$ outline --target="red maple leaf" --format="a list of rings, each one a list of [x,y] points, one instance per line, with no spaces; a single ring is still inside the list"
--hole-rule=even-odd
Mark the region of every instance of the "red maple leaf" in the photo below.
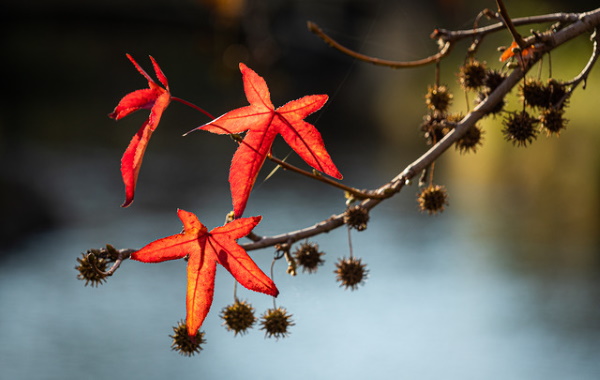
[[[137,179],[147,145],[152,134],[157,127],[164,111],[168,106],[171,100],[171,96],[167,79],[157,63],[152,56],[150,56],[157,78],[164,87],[157,84],[138,64],[128,53],[127,58],[132,62],[135,67],[148,81],[149,88],[137,90],[128,94],[123,97],[109,117],[118,120],[140,109],[150,109],[150,115],[132,139],[122,157],[121,162],[121,172],[125,187],[126,198],[121,207],[128,207],[133,201]]]
[[[340,180],[342,177],[325,148],[321,135],[313,125],[306,122],[303,119],[320,109],[328,99],[328,95],[311,95],[289,102],[283,106],[275,109],[271,101],[268,87],[264,79],[241,62],[239,66],[242,73],[245,94],[250,105],[233,110],[194,130],[200,129],[219,134],[234,134],[248,131],[233,157],[229,177],[235,217],[240,217],[245,209],[250,193],[260,170],[270,150],[276,136],[280,134],[289,146],[310,166]]]
[[[221,227],[217,227],[209,232],[194,214],[180,209],[177,214],[183,223],[184,229],[182,233],[157,240],[145,246],[131,255],[131,259],[143,262],[154,263],[188,257],[187,271],[186,322],[188,330],[188,334],[192,336],[196,334],[208,313],[213,300],[216,268],[217,262],[228,270],[240,284],[249,289],[276,297],[279,292],[272,280],[259,268],[242,247],[237,244],[236,240],[249,234],[252,230],[261,220],[261,216],[237,219]]]

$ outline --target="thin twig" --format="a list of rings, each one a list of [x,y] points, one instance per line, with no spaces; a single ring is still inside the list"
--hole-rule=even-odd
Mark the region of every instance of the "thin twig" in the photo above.
[[[437,62],[451,51],[452,43],[448,41],[442,44],[443,45],[439,48],[439,52],[429,57],[423,59],[412,61],[396,61],[380,59],[368,56],[354,51],[342,45],[329,36],[319,27],[314,23],[309,21],[307,24],[310,31],[320,37],[325,43],[347,55],[362,61],[381,66],[384,66],[392,68],[409,68],[422,66]]]
[[[500,15],[502,20],[511,34],[514,40],[522,51],[525,50],[526,46],[527,46],[520,33],[518,33],[512,20],[508,14],[508,12],[502,0],[496,0],[498,7],[498,11]]]
[[[432,39],[436,39],[440,38],[446,41],[458,41],[470,37],[478,35],[485,35],[505,29],[505,26],[503,22],[499,22],[488,26],[462,30],[453,31],[439,28],[434,30],[431,36]],[[512,19],[513,25],[518,26],[552,22],[571,23],[577,21],[579,18],[580,14],[576,13],[553,13],[553,14],[525,17]]]
[[[576,77],[569,81],[564,82],[563,85],[570,86],[569,90],[565,93],[563,97],[554,105],[556,108],[560,109],[562,106],[570,97],[579,84],[583,83],[582,89],[586,88],[587,79],[591,71],[600,55],[600,33],[598,33],[598,28],[595,28],[590,38],[593,42],[593,50],[591,55],[586,65],[582,70]]]
[[[593,42],[593,51],[591,56],[586,65],[578,75],[570,81],[563,83],[566,85],[572,85],[571,92],[573,91],[576,86],[583,82],[583,89],[585,89],[587,79],[592,69],[600,55],[600,46],[599,48],[600,40],[600,34],[596,28],[590,38]]]
[[[93,270],[99,274],[103,276],[112,276],[120,266],[123,261],[130,258],[131,254],[137,250],[131,249],[121,249],[119,250],[115,250],[117,253],[117,258],[109,269],[110,270],[104,271],[100,270],[96,265],[94,260],[89,260],[90,265],[91,265]],[[102,251],[107,252],[107,249],[103,249]],[[88,254],[93,256],[93,253]]]

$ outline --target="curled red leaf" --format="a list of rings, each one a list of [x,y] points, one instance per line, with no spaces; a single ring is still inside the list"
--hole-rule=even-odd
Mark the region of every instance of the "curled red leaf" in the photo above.
[[[121,162],[121,171],[123,180],[125,187],[125,200],[121,207],[127,207],[133,202],[137,180],[146,148],[151,137],[158,125],[164,111],[168,106],[171,100],[171,96],[167,78],[162,71],[157,63],[151,55],[150,58],[155,72],[158,79],[163,86],[158,85],[139,65],[128,53],[127,58],[131,61],[140,74],[144,76],[148,82],[149,88],[134,91],[124,96],[109,117],[118,120],[132,113],[141,109],[150,109],[150,115],[138,131],[133,137],[122,157]]]

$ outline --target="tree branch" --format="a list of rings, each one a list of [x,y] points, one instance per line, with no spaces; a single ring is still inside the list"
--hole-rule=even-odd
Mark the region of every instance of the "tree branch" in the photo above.
[[[473,126],[493,109],[523,78],[532,66],[546,53],[576,37],[588,32],[594,31],[600,24],[600,8],[577,15],[561,13],[512,20],[515,25],[538,22],[557,21],[571,22],[569,25],[557,31],[527,38],[525,43],[535,42],[533,57],[517,67],[513,71],[503,82],[469,113],[448,133],[438,142],[422,155],[404,168],[401,172],[388,182],[373,190],[360,192],[368,195],[369,199],[363,199],[359,205],[367,210],[371,210],[384,200],[392,197],[401,191],[403,187],[435,161]],[[343,225],[345,212],[332,216],[311,226],[302,229],[273,236],[260,236],[253,232],[248,237],[253,241],[240,245],[247,251],[260,249],[275,246],[279,244],[286,244],[290,245],[297,241],[315,236],[335,229]],[[448,42],[480,34],[488,33],[503,28],[502,23],[498,25],[493,25],[468,31],[462,31],[452,32],[438,29],[433,33],[439,38],[444,38]],[[579,76],[569,83],[575,85],[585,80],[597,60],[599,54],[598,49],[599,38],[597,33],[593,35],[594,49],[592,56]],[[125,255],[135,251],[131,249],[119,250]],[[113,266],[106,274],[112,274],[119,264]],[[285,162],[274,160],[278,164],[285,166]],[[436,61],[430,57],[425,60]],[[450,45],[445,44],[448,50]],[[310,172],[309,176],[314,177]],[[380,63],[385,66],[390,65]],[[369,60],[365,61],[375,63]]]
[[[521,66],[517,67],[484,101],[479,104],[460,121],[453,130],[447,134],[424,154],[410,164],[401,172],[389,182],[372,191],[375,194],[381,194],[386,196],[378,199],[368,199],[361,202],[361,206],[368,210],[372,209],[385,199],[389,198],[401,191],[405,184],[412,179],[438,158],[470,128],[487,114],[518,84],[533,65],[542,57],[543,53],[550,51],[576,37],[580,35],[593,30],[600,25],[600,7],[598,9],[579,15],[577,21],[566,27],[548,36],[536,46],[536,55]],[[330,217],[309,227],[303,229],[269,237],[262,237],[252,242],[240,245],[247,251],[269,247],[277,244],[290,243],[324,233],[339,227],[344,224],[344,212]],[[597,60],[589,61],[588,66]]]

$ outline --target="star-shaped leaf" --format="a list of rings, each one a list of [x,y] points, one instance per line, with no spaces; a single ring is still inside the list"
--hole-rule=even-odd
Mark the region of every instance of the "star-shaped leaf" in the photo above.
[[[315,127],[303,119],[320,109],[328,99],[328,95],[311,95],[292,101],[276,109],[271,102],[269,90],[264,79],[241,62],[240,69],[242,73],[245,94],[250,105],[230,111],[209,123],[195,129],[204,130],[219,134],[235,134],[248,131],[233,157],[229,177],[235,217],[240,217],[245,209],[252,187],[277,135],[281,135],[288,145],[310,166],[340,180],[342,177],[325,148],[322,137]]]
[[[178,209],[178,215],[182,222],[184,229],[182,233],[154,241],[131,255],[131,259],[143,262],[154,263],[188,257],[187,272],[188,284],[187,288],[186,305],[187,314],[186,321],[189,335],[195,335],[208,313],[213,300],[216,268],[217,263],[226,268],[240,284],[249,289],[276,297],[279,292],[273,282],[256,264],[242,247],[237,244],[236,240],[249,234],[252,230],[261,220],[261,216],[237,219],[221,227],[217,227],[209,232],[206,228],[193,213]]]
[[[128,53],[127,58],[132,62],[135,67],[148,81],[149,88],[137,90],[128,94],[123,97],[109,117],[118,120],[140,109],[150,109],[150,115],[132,139],[123,156],[121,162],[121,172],[125,187],[126,198],[121,207],[127,207],[133,202],[138,175],[140,170],[146,148],[152,134],[157,127],[164,111],[168,106],[171,100],[171,96],[167,79],[157,63],[152,56],[150,56],[157,78],[164,87],[157,84],[139,65]]]

